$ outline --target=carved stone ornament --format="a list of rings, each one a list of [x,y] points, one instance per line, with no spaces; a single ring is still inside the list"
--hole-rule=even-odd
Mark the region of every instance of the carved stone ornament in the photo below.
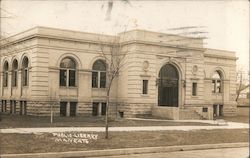
[[[143,70],[146,71],[148,70],[149,66],[149,62],[148,61],[144,61],[143,64]]]
[[[194,65],[193,68],[192,72],[193,70],[193,74],[196,74],[198,71],[198,66],[196,65]]]

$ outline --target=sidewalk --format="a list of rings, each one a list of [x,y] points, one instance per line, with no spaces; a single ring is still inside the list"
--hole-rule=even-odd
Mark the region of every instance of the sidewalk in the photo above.
[[[154,147],[134,148],[115,149],[101,150],[81,151],[76,151],[60,152],[40,153],[36,153],[16,154],[7,154],[1,155],[0,154],[1,158],[39,158],[43,157],[44,158],[49,158],[54,157],[52,158],[67,157],[101,157],[123,155],[137,154],[154,153],[170,152],[179,151],[201,150],[208,149],[229,148],[234,148],[249,147],[249,143],[224,143],[220,144],[209,144],[193,145],[173,146],[166,146]]]
[[[249,129],[249,124],[244,123],[228,122],[227,121],[227,125],[222,125],[214,126],[216,125],[210,126],[151,126],[131,127],[109,127],[109,131],[128,131],[126,132],[133,131],[159,131],[178,130],[182,131],[201,130],[205,130],[224,129]],[[68,132],[72,131],[79,132],[103,132],[105,131],[105,127],[45,127],[41,128],[16,128],[0,129],[0,133],[44,133],[63,132]],[[214,124],[214,121],[206,120],[201,120],[198,122],[204,122]]]

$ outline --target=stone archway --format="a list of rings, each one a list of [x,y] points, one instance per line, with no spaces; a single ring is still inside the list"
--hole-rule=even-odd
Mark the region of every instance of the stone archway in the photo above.
[[[165,64],[160,70],[158,77],[159,77],[158,82],[158,106],[159,106],[178,107],[178,103],[179,95],[178,97],[179,81],[179,76],[177,68],[171,64]]]

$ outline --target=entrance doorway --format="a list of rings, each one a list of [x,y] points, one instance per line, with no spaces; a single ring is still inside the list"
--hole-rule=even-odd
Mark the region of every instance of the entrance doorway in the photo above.
[[[178,87],[179,77],[177,69],[173,65],[169,64],[165,64],[161,69],[159,73],[158,86],[158,106],[163,106],[178,107]]]

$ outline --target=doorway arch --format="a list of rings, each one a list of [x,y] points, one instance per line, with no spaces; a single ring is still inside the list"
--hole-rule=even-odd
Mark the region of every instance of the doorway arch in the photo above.
[[[178,107],[178,103],[179,95],[178,97],[179,81],[179,76],[177,68],[174,65],[170,64],[165,64],[160,70],[158,77],[159,77],[158,82],[158,106],[159,106]]]

